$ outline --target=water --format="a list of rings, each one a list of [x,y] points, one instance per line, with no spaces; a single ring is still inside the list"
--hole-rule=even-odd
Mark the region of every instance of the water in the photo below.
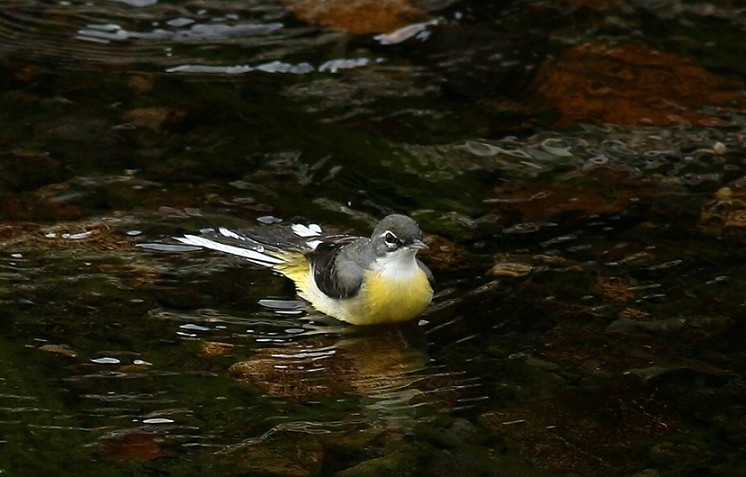
[[[743,363],[745,152],[743,8],[726,3],[657,2],[602,5],[591,2],[504,1],[330,2],[280,2],[128,1],[5,2],[0,21],[0,475],[621,475],[743,475],[744,413]],[[422,256],[437,276],[432,308],[409,324],[373,328],[348,326],[305,307],[285,279],[232,258],[179,246],[170,237],[221,226],[242,230],[298,221],[367,235],[377,219],[393,210],[414,216],[432,249]]]

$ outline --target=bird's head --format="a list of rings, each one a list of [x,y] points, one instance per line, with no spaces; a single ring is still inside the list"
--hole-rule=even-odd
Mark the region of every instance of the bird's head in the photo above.
[[[376,255],[380,257],[391,255],[404,257],[409,256],[413,257],[420,250],[429,248],[422,240],[422,233],[417,223],[411,218],[407,216],[399,214],[392,214],[381,220],[376,226],[371,236],[371,241],[375,248]]]

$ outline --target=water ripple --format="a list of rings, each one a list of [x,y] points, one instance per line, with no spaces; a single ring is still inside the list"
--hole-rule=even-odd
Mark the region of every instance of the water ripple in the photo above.
[[[149,31],[130,31],[116,24],[91,24],[79,30],[75,38],[86,41],[109,42],[123,41],[137,39],[159,41],[167,40],[175,42],[203,42],[207,40],[212,41],[234,38],[239,38],[270,34],[284,27],[281,23],[255,24],[235,24],[237,25],[191,23],[191,20],[185,19],[182,21],[170,21],[169,24],[178,27],[189,25],[189,29],[181,29],[169,30],[161,28],[156,28]]]
[[[255,2],[237,4],[229,2],[212,3],[192,2],[179,6],[138,1],[135,6],[131,1],[120,3],[94,1],[83,4],[55,3],[36,1],[6,6],[0,14],[0,54],[25,61],[41,60],[68,68],[87,69],[110,65],[149,65],[159,70],[187,65],[212,65],[216,62],[234,64],[229,58],[265,60],[262,64],[270,64],[274,61],[282,62],[286,55],[300,51],[313,52],[319,41],[336,41],[335,35],[318,35],[314,38],[308,37],[308,27],[287,27],[282,19],[290,14],[279,6],[271,7]]]

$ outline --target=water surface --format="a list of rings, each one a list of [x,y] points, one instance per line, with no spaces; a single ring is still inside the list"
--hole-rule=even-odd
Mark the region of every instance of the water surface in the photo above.
[[[0,473],[10,475],[600,475],[742,475],[744,471],[744,231],[746,132],[743,35],[745,11],[729,2],[623,2],[463,1],[311,2],[301,1],[9,1],[0,15]],[[436,275],[436,298],[424,316],[400,326],[351,327],[304,307],[285,279],[230,257],[180,248],[170,237],[218,226],[250,230],[270,223],[317,222],[329,229],[367,235],[377,219],[394,210],[417,218],[432,249],[423,256]]]

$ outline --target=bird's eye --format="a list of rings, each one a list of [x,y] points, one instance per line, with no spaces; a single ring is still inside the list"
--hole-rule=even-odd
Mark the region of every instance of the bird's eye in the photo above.
[[[391,232],[387,232],[384,237],[385,242],[390,245],[394,245],[397,244],[398,240],[396,236],[392,233]]]

